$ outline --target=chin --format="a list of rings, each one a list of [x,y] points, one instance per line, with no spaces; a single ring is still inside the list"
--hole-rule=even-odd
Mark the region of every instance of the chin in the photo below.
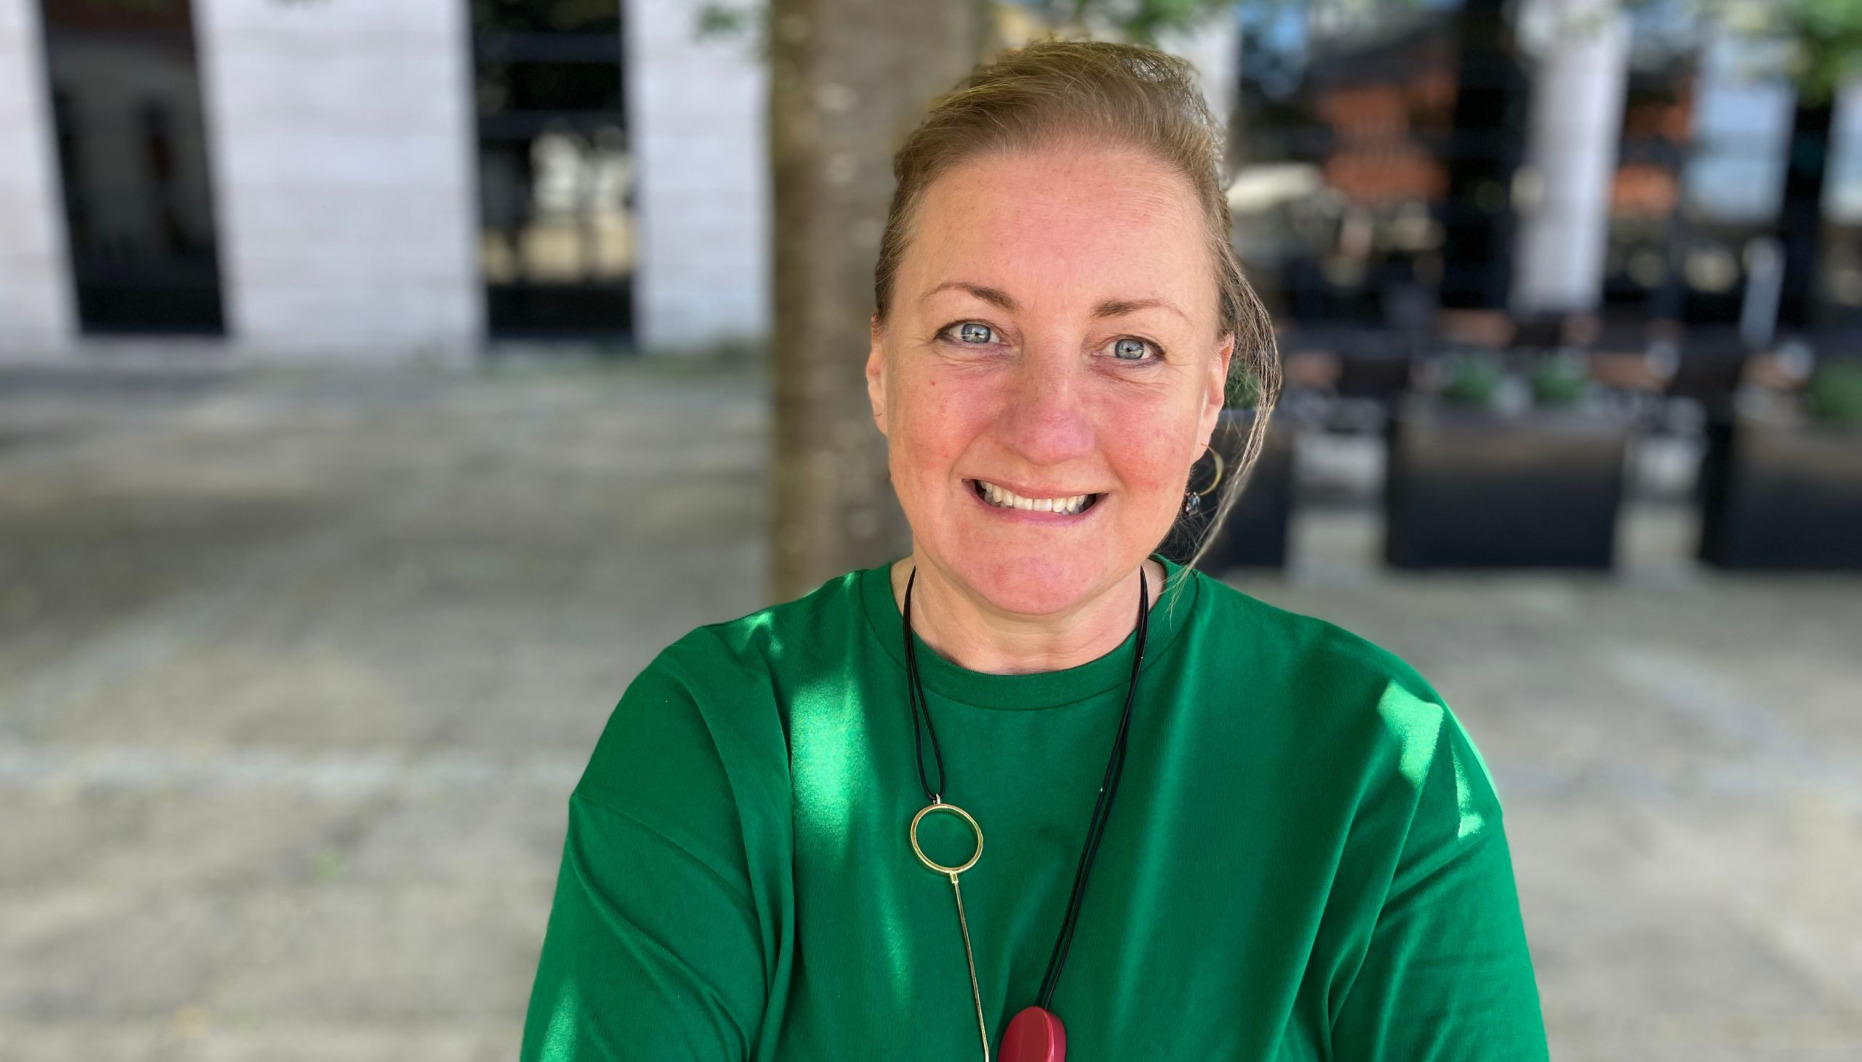
[[[943,567],[979,596],[1001,612],[1031,616],[1061,614],[1087,599],[1108,580],[1117,578],[1108,550],[1075,548],[1058,551],[1015,549],[980,545],[970,548],[960,547],[949,555]]]
[[[1005,570],[997,566],[988,580],[975,586],[989,603],[1003,612],[1021,615],[1051,615],[1065,612],[1089,597],[1099,584],[1104,573],[1064,570],[1045,576],[1027,571]]]

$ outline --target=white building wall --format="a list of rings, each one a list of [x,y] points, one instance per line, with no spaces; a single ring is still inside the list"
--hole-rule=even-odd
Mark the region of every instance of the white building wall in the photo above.
[[[1226,9],[1206,17],[1190,30],[1165,34],[1157,41],[1160,49],[1190,61],[1198,70],[1205,96],[1216,118],[1225,128],[1239,93],[1240,24],[1235,13]]]
[[[55,140],[43,66],[43,43],[37,0],[0,0],[0,357],[34,357],[68,345],[75,333],[75,304],[70,282],[61,196],[58,187]]]
[[[696,32],[701,0],[624,0],[625,76],[630,145],[636,165],[635,202],[639,239],[635,303],[637,340],[646,349],[689,349],[727,340],[763,337],[769,326],[769,188],[766,122],[767,70],[746,35],[698,40]]]
[[[477,206],[468,6],[459,0],[370,0],[354,3],[287,4],[269,0],[193,0],[217,219],[229,334],[242,349],[257,355],[313,353],[388,359],[417,355],[457,356],[476,348],[483,333],[482,286],[476,256]]]

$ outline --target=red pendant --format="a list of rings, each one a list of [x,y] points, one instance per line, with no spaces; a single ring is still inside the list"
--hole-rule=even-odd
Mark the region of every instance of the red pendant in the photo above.
[[[1065,1062],[1066,1038],[1063,1024],[1054,1014],[1038,1006],[1031,1005],[1019,1012],[1011,1021],[1004,1035],[998,1055],[998,1062]]]

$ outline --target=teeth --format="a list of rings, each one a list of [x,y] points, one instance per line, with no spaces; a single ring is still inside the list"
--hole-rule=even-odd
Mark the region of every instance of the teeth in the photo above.
[[[1060,498],[1025,498],[993,484],[978,480],[987,501],[1000,507],[1013,508],[1031,511],[1054,512],[1071,515],[1079,513],[1093,496],[1089,494]]]

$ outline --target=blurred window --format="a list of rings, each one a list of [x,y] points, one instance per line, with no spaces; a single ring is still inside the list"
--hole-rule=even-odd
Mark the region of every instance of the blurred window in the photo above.
[[[1679,319],[1687,266],[1678,249],[1682,182],[1693,133],[1697,83],[1693,28],[1676,4],[1657,2],[1631,9],[1632,27],[1624,113],[1616,167],[1612,180],[1604,280],[1605,311],[1626,320],[1650,317]]]
[[[488,329],[497,336],[626,338],[631,333],[635,238],[631,200],[632,168],[624,110],[620,0],[472,0],[481,213],[480,260],[487,293]]]
[[[1740,320],[1746,287],[1746,248],[1775,232],[1783,199],[1796,93],[1785,72],[1788,50],[1784,43],[1723,31],[1712,34],[1701,49],[1691,125],[1691,141],[1682,176],[1679,216],[1682,227],[1671,258],[1681,293],[1681,317],[1694,324],[1732,326]]]
[[[1256,285],[1279,318],[1310,324],[1350,322],[1418,331],[1429,327],[1443,271],[1442,204],[1450,186],[1449,152],[1457,92],[1456,22],[1461,0],[1317,0],[1305,5],[1273,0],[1244,0],[1239,9],[1242,42],[1239,135],[1231,153],[1236,177],[1229,194],[1239,251]]]
[[[221,333],[224,328],[212,198],[190,6],[187,0],[153,0],[141,3],[98,3],[93,0],[42,0],[42,20],[62,194],[80,328],[86,333]]]
[[[1818,287],[1825,326],[1862,335],[1862,78],[1849,80],[1838,94],[1832,120],[1830,154],[1822,205],[1825,244]]]

